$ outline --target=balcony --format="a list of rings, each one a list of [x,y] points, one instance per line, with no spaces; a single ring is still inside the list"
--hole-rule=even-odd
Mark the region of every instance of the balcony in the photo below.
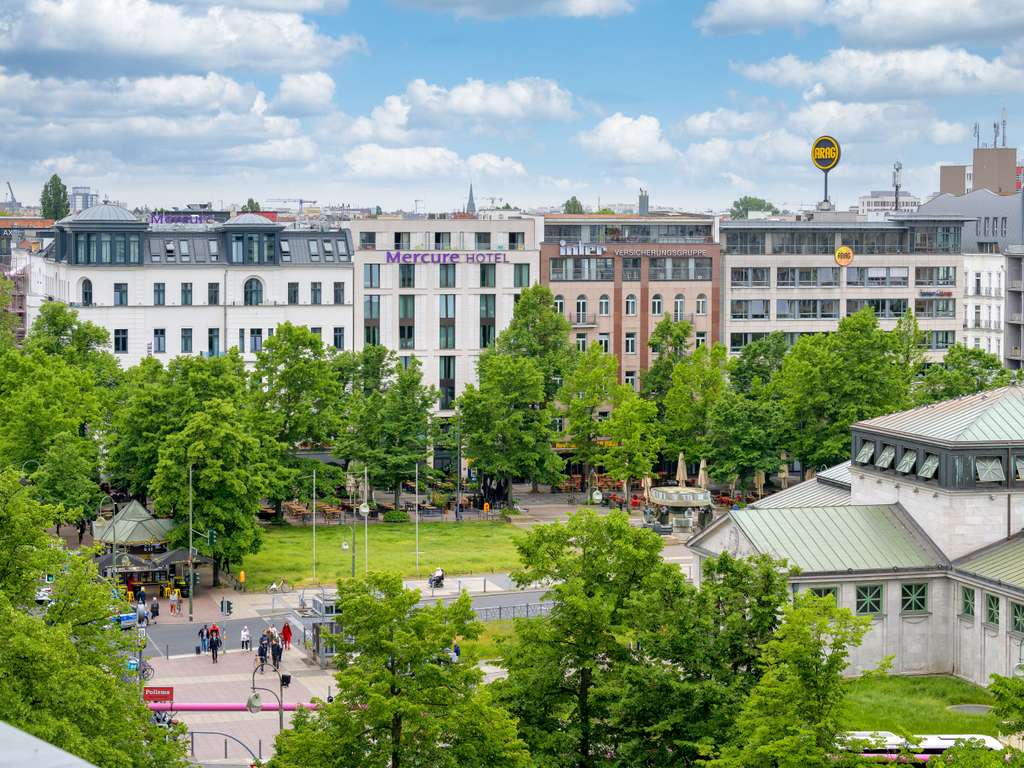
[[[641,280],[641,269],[623,268],[622,271],[622,280],[625,282],[636,282]],[[655,279],[652,275],[652,279]]]
[[[1004,295],[1002,289],[991,287],[984,287],[979,290],[975,290],[970,285],[965,288],[965,296],[970,297],[989,297],[1002,298]]]
[[[981,330],[1002,331],[1002,323],[997,321],[987,320],[973,320],[962,323],[963,329],[976,330]]]
[[[597,323],[597,317],[594,313],[578,312],[570,312],[570,321],[573,327],[596,327]]]
[[[1009,288],[1012,290],[1022,290],[1022,280],[1013,280],[1009,282]]]

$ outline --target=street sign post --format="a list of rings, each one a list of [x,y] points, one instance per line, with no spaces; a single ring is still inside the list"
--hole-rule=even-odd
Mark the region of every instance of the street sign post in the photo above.
[[[174,691],[173,687],[161,686],[147,686],[143,688],[143,700],[147,702],[173,702],[174,698]]]

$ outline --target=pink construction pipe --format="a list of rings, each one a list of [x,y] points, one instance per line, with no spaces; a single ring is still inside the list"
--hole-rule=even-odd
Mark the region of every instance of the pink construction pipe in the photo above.
[[[151,711],[172,711],[176,712],[247,711],[246,703],[219,702],[189,703],[148,702],[147,705]],[[317,708],[314,703],[293,703],[285,702],[283,706],[284,711],[294,711],[299,708],[313,709]],[[262,702],[262,711],[278,712],[280,706],[275,702]]]

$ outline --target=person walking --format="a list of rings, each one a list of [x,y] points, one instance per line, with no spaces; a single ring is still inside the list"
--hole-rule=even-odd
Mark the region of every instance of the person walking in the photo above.
[[[205,654],[208,650],[209,634],[209,626],[205,624],[198,630],[198,639],[199,637],[201,651]]]
[[[279,670],[283,650],[279,640],[275,637],[270,646],[272,663],[275,671]]]
[[[155,595],[152,600],[150,612],[152,623],[156,624],[156,621],[159,614],[160,609],[158,600]]]
[[[285,621],[282,627],[281,636],[285,650],[291,650],[292,633],[292,629],[289,622]]]
[[[240,635],[241,650],[246,651],[251,651],[250,631],[247,625],[242,628]]]
[[[172,589],[168,600],[169,606],[169,615],[173,616],[176,615],[177,595]]]
[[[213,664],[218,664],[218,656],[222,643],[221,637],[219,632],[211,632],[209,640],[209,645],[212,657]]]
[[[267,636],[263,634],[260,639],[257,652],[259,661],[258,669],[262,675],[264,672],[266,662],[269,648],[269,644],[267,640]]]

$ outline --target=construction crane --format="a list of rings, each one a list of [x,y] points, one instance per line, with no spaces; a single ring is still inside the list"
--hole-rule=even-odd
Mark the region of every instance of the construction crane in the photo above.
[[[7,201],[13,205],[11,206],[20,206],[14,193],[10,181],[7,181],[6,184],[9,191],[9,201]]]
[[[299,213],[303,213],[303,208],[305,204],[314,204],[318,201],[302,198],[274,198],[270,199],[267,199],[266,202],[277,203],[299,203]]]

